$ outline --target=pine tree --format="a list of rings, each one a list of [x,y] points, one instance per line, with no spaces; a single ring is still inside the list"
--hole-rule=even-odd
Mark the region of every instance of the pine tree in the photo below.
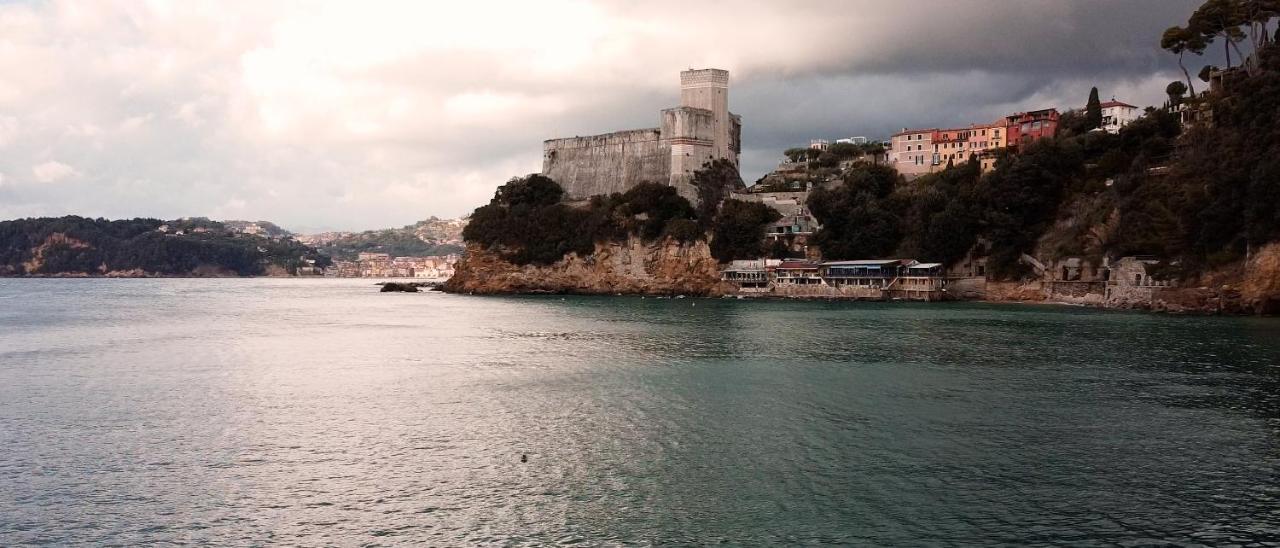
[[[1092,87],[1086,108],[1086,129],[1092,129],[1100,128],[1102,124],[1102,112],[1097,87]]]

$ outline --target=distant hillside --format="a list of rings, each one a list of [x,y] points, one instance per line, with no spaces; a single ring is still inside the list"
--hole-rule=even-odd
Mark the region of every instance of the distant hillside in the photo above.
[[[337,260],[353,260],[360,252],[380,252],[398,256],[423,256],[462,253],[462,231],[467,223],[467,219],[440,219],[432,217],[426,220],[399,228],[367,231],[355,233],[337,232],[297,236],[299,241],[315,246],[320,253]]]
[[[227,228],[235,232],[263,236],[269,238],[283,238],[293,236],[293,233],[280,227],[272,222],[263,221],[225,220],[220,222]]]
[[[70,275],[141,276],[236,275],[241,276],[294,274],[303,265],[328,266],[332,262],[312,248],[289,238],[276,239],[238,232],[221,223],[202,218],[182,219],[168,222],[155,219],[110,220],[68,216],[59,218],[32,218],[0,222],[0,276],[63,276]]]

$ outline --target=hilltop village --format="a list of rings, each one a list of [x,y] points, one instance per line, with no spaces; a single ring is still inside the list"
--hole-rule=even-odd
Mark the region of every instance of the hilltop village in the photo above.
[[[736,192],[734,198],[766,204],[781,216],[766,227],[765,236],[776,257],[735,260],[721,269],[721,277],[737,294],[806,297],[832,297],[877,300],[893,299],[930,300],[988,298],[986,259],[976,255],[948,264],[896,258],[825,258],[812,238],[823,226],[808,208],[811,192],[840,184],[844,176],[859,169],[859,164],[883,165],[893,169],[904,186],[921,177],[971,162],[979,174],[991,173],[998,162],[1043,139],[1057,137],[1062,116],[1056,107],[1013,113],[996,121],[952,128],[904,128],[883,142],[860,137],[811,140],[809,147],[788,149],[777,168],[752,186]],[[1131,304],[1149,301],[1152,288],[1170,287],[1171,282],[1148,275],[1146,266],[1159,263],[1150,257],[1123,257],[1098,263],[1084,257],[1059,257],[1045,263],[1027,254],[1018,259],[1032,270],[1016,291],[1021,297],[1041,292],[1045,299],[1094,304]],[[1114,99],[1096,103],[1101,122],[1093,130],[1118,135],[1124,127],[1146,115],[1137,107]],[[1071,109],[1072,116],[1088,111],[1089,106]]]
[[[1280,115],[1270,98],[1280,91],[1280,50],[1265,33],[1239,65],[1200,71],[1207,90],[1196,94],[1191,81],[1170,83],[1165,104],[1141,108],[1114,97],[1104,102],[1095,88],[1076,105],[1048,105],[958,127],[904,128],[882,140],[857,137],[812,139],[808,145],[785,150],[776,169],[747,186],[738,174],[743,118],[729,111],[730,73],[719,69],[693,69],[680,73],[680,105],[659,113],[660,127],[544,141],[542,173],[514,179],[499,188],[490,204],[477,208],[463,234],[468,248],[446,290],[476,293],[543,292],[673,294],[924,300],[974,299],[1060,302],[1192,312],[1272,312],[1280,308],[1280,192],[1271,160],[1280,155]],[[1166,39],[1161,45],[1175,54],[1184,46]],[[1206,28],[1205,18],[1196,15],[1191,27]]]

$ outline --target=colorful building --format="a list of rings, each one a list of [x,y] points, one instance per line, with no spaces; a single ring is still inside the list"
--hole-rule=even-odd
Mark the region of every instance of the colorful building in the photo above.
[[[935,128],[910,130],[905,128],[900,132],[895,134],[891,137],[889,151],[889,164],[901,174],[910,179],[933,171],[934,150],[932,144],[933,135],[939,130]]]
[[[1007,146],[1006,138],[1007,130],[1003,120],[992,123],[984,124],[974,124],[970,129],[969,150],[977,156],[982,172],[985,173],[993,169],[999,156],[999,151],[1004,150]]]
[[[1014,114],[1006,117],[1005,122],[1007,137],[1007,147],[1016,148],[1042,138],[1051,138],[1055,136],[1059,120],[1059,114],[1056,109],[1052,108]]]
[[[945,168],[948,164],[958,164],[967,161],[970,153],[969,143],[972,130],[967,128],[955,128],[953,129],[940,129],[934,131],[932,139],[933,152],[931,164],[938,171]]]

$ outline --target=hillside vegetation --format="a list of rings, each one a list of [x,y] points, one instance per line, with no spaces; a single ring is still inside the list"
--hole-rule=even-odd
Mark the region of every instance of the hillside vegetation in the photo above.
[[[833,188],[812,192],[809,207],[823,227],[816,236],[825,257],[906,256],[951,263],[971,252],[989,256],[989,268],[996,277],[1011,278],[1024,273],[1018,258],[1025,252],[1045,257],[1150,255],[1166,259],[1167,274],[1188,277],[1244,258],[1253,249],[1280,238],[1280,49],[1264,44],[1253,71],[1228,71],[1221,91],[1186,100],[1189,107],[1210,111],[1213,123],[1194,125],[1184,133],[1177,113],[1155,108],[1114,135],[1085,127],[1073,130],[1075,121],[1066,116],[1062,135],[1030,144],[1021,153],[1001,159],[992,172],[982,175],[975,160],[906,183],[890,168],[855,164]]]
[[[547,177],[536,174],[512,180],[499,188],[490,203],[475,210],[463,234],[467,243],[498,252],[504,259],[517,264],[551,264],[572,253],[584,256],[591,253],[598,242],[619,241],[633,236],[650,241],[668,238],[681,243],[705,239],[712,233],[711,252],[720,261],[759,257],[763,252],[764,225],[780,217],[775,211],[761,204],[725,199],[729,190],[743,187],[736,169],[728,162],[718,161],[695,173],[693,183],[699,195],[699,206],[695,207],[673,187],[656,183],[642,183],[623,193],[593,197],[585,207],[575,207],[562,203],[564,192],[558,183]]]
[[[309,259],[322,267],[329,265],[329,260],[314,250],[291,239],[273,239],[238,233],[217,222],[201,218],[165,222],[155,219],[108,220],[69,216],[58,218],[32,218],[0,222],[0,275],[105,275],[109,274],[148,275],[259,275],[269,273],[293,273]]]
[[[427,256],[457,254],[462,252],[460,222],[453,220],[444,220],[433,217],[401,228],[365,231],[356,233],[341,234],[334,238],[313,243],[319,252],[336,260],[353,260],[362,252],[374,252],[387,253],[393,256]]]

